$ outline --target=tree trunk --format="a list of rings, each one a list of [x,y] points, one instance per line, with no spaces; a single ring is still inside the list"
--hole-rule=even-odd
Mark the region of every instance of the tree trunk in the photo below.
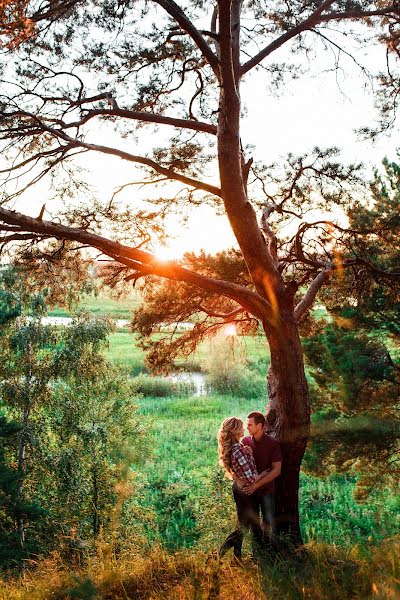
[[[93,512],[92,516],[93,528],[93,538],[96,540],[98,536],[100,527],[99,526],[99,498],[98,479],[97,468],[95,464],[92,473],[92,489],[93,495],[92,499],[93,505]]]
[[[306,447],[309,436],[310,426],[310,406],[307,382],[305,376],[303,354],[297,326],[291,314],[283,315],[276,326],[265,325],[266,332],[270,348],[271,360],[268,376],[267,433],[279,440],[283,456],[281,476],[276,480],[276,507],[277,529],[278,535],[290,536],[290,541],[296,545],[302,544],[302,540],[299,521],[298,499],[299,491],[299,476],[301,463]]]
[[[25,408],[23,412],[22,425],[22,429],[19,437],[18,456],[18,469],[20,480],[17,492],[17,499],[21,500],[23,496],[23,490],[26,474],[25,458],[26,452],[26,434],[28,427],[29,413],[29,409]],[[25,548],[25,521],[24,517],[21,513],[17,519],[17,528],[22,548]]]

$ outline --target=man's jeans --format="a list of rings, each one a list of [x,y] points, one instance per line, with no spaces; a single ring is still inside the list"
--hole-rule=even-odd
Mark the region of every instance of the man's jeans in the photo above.
[[[236,506],[238,522],[238,526],[236,530],[229,534],[224,542],[221,546],[219,552],[221,556],[227,552],[232,546],[234,551],[234,555],[239,558],[241,557],[241,552],[244,533],[249,528],[252,535],[252,546],[253,554],[259,551],[262,544],[263,533],[259,523],[259,506],[254,494],[249,496],[242,492],[235,483],[232,484],[232,491]]]

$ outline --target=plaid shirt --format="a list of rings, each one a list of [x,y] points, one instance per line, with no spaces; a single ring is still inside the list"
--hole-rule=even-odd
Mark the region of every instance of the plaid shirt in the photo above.
[[[244,480],[249,483],[253,483],[257,475],[258,474],[253,456],[245,448],[242,444],[238,442],[232,445],[231,461],[232,471],[239,479]]]

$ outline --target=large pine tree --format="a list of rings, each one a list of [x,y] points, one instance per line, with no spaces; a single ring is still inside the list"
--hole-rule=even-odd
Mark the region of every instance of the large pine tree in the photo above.
[[[293,56],[334,52],[336,69],[341,56],[350,56],[353,42],[365,48],[372,38],[388,51],[389,73],[379,78],[386,90],[381,103],[390,122],[390,101],[396,102],[398,79],[392,72],[397,53],[400,8],[396,2],[345,1],[283,2],[229,0],[176,2],[172,0],[71,2],[13,3],[24,18],[9,21],[4,34],[15,32],[4,69],[3,93],[0,99],[2,120],[1,133],[9,163],[5,167],[4,198],[11,204],[17,196],[50,174],[57,199],[66,202],[56,219],[48,220],[43,209],[36,219],[12,210],[12,205],[0,208],[4,244],[19,241],[26,244],[23,258],[38,260],[44,242],[54,237],[61,242],[44,251],[46,260],[55,260],[75,246],[92,246],[115,261],[111,280],[149,278],[147,308],[134,318],[143,335],[151,335],[158,321],[175,321],[195,316],[199,320],[191,333],[154,348],[152,362],[158,364],[180,350],[191,349],[208,333],[233,320],[245,328],[257,322],[264,332],[272,356],[268,377],[268,431],[280,440],[283,452],[283,469],[277,492],[279,530],[301,540],[298,517],[298,491],[300,466],[309,435],[310,406],[298,326],[322,286],[332,285],[347,268],[357,277],[379,279],[383,285],[396,279],[397,274],[381,265],[377,256],[360,253],[359,239],[383,239],[395,225],[390,214],[383,218],[377,228],[364,225],[350,231],[331,219],[306,217],[312,211],[349,207],[358,181],[356,166],[341,167],[333,150],[314,149],[308,156],[292,157],[280,169],[254,164],[242,122],[241,90],[257,67],[264,69],[267,82],[279,81],[296,66]],[[181,263],[162,263],[151,254],[151,239],[159,232],[164,214],[205,203],[226,214],[239,249],[216,258],[187,256]],[[109,204],[91,201],[74,162],[82,152],[116,157],[145,169],[145,183],[181,185],[165,189],[149,211],[132,206],[123,209],[116,195]],[[94,128],[97,123],[114,122],[118,135],[108,144]],[[157,136],[149,137],[156,126],[175,129],[169,143],[160,148]],[[135,137],[153,142],[153,151],[143,152]],[[274,56],[286,49],[285,64],[277,64]],[[68,209],[68,193],[82,202]],[[132,189],[133,180],[122,181],[120,191]],[[154,283],[154,276],[174,282],[166,285]],[[23,39],[27,40],[14,51],[13,47]]]

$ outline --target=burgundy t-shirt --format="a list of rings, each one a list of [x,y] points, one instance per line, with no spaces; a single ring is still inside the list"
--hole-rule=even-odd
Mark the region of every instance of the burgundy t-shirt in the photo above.
[[[258,473],[272,469],[272,462],[282,462],[282,455],[278,441],[264,433],[262,438],[257,442],[253,436],[248,436],[242,439],[242,444],[250,446],[253,450],[254,457]],[[275,490],[275,480],[267,483],[257,490],[260,494],[267,493],[273,493]]]

